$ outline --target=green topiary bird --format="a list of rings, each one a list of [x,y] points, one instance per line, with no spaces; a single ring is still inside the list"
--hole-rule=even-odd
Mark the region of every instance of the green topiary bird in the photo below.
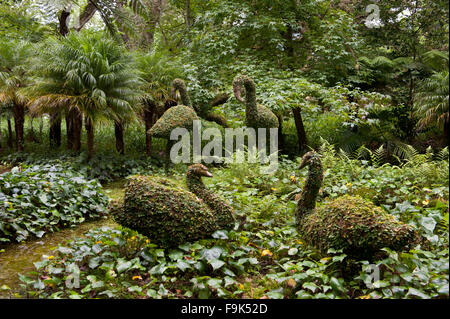
[[[394,216],[385,212],[380,208],[358,196],[345,195],[328,202],[316,209],[316,199],[323,180],[323,171],[320,156],[312,150],[303,156],[299,169],[309,165],[309,170],[306,182],[297,204],[295,212],[298,231],[306,243],[324,252],[330,248],[341,249],[350,256],[358,258],[366,258],[370,259],[382,248],[387,247],[394,250],[410,249],[420,241],[415,227],[398,221]]]
[[[124,226],[135,230],[148,237],[154,242],[165,248],[177,246],[184,243],[208,237],[218,229],[230,229],[234,224],[233,210],[227,203],[204,185],[201,177],[212,177],[212,175],[204,165],[194,164],[188,168],[186,180],[189,191],[183,189],[168,179],[148,176],[132,176],[127,183],[123,201],[113,201],[110,205],[110,212],[116,222]]]
[[[226,93],[219,94],[213,98],[210,102],[205,105],[197,105],[193,106],[184,81],[180,79],[175,79],[173,83],[172,95],[175,96],[177,91],[180,93],[180,98],[183,105],[189,106],[193,107],[197,115],[209,121],[215,122],[220,125],[224,127],[228,127],[226,118],[222,117],[221,115],[215,114],[212,110],[213,107],[218,106],[227,102],[229,97]]]
[[[189,130],[192,130],[194,120],[198,120],[198,117],[193,107],[192,107],[190,99],[187,93],[186,85],[182,79],[175,79],[173,82],[173,92],[179,91],[184,105],[177,105],[170,108],[158,119],[148,132],[152,137],[156,137],[166,139],[168,140],[166,150],[166,169],[167,171],[170,161],[170,150],[173,144],[170,138],[171,132],[176,128],[185,128]]]
[[[182,79],[175,79],[173,82],[173,92],[179,91],[181,96],[182,105],[177,105],[170,108],[166,111],[163,114],[155,123],[149,131],[152,136],[166,139],[170,139],[170,134],[172,130],[178,127],[185,128],[189,130],[192,129],[193,121],[198,119],[195,109],[193,108],[189,97],[187,93],[186,85]]]
[[[243,75],[239,75],[234,78],[233,84],[233,88],[234,94],[237,100],[244,103],[244,100],[241,95],[245,88],[245,103],[246,107],[245,111],[246,117],[245,122],[246,126],[253,128],[256,130],[259,128],[278,128],[279,124],[276,115],[269,109],[261,104],[257,104],[256,97],[256,87],[254,81],[250,77]]]

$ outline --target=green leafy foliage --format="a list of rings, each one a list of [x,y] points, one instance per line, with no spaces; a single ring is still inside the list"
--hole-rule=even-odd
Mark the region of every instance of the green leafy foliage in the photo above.
[[[382,210],[417,228],[418,232],[427,239],[427,243],[403,252],[383,248],[384,254],[371,261],[352,257],[339,250],[317,251],[306,244],[300,237],[295,226],[294,210],[296,203],[293,196],[303,187],[306,171],[297,171],[298,162],[283,159],[277,172],[271,175],[259,174],[259,164],[232,165],[213,171],[215,177],[206,181],[207,186],[231,202],[238,222],[233,229],[215,231],[210,238],[184,243],[169,249],[161,249],[150,239],[124,228],[91,230],[84,239],[78,239],[58,248],[53,257],[45,256],[37,268],[38,275],[23,276],[24,288],[29,297],[52,298],[63,297],[82,298],[137,298],[318,298],[322,299],[361,298],[448,298],[448,178],[444,175],[423,174],[417,182],[415,177],[423,165],[434,165],[443,172],[448,169],[448,156],[441,154],[439,160],[414,158],[400,168],[387,164],[378,167],[370,166],[366,160],[351,159],[341,154],[336,154],[331,146],[324,145],[321,150],[325,173],[324,186],[319,192],[319,206],[328,198],[359,194],[367,200],[375,201]],[[64,269],[73,262],[80,270],[80,288],[69,288],[64,284],[71,272],[53,273],[55,267]],[[183,169],[166,182],[176,186],[184,176]],[[373,267],[377,267],[381,277],[373,279]]]
[[[10,171],[0,175],[0,195],[2,203],[0,210],[1,214],[0,225],[0,242],[6,242],[15,241],[19,242],[34,237],[42,237],[45,233],[57,231],[62,227],[72,226],[93,218],[97,218],[106,214],[107,197],[103,193],[99,184],[96,180],[88,180],[82,175],[72,172],[56,165],[29,166],[15,167]]]

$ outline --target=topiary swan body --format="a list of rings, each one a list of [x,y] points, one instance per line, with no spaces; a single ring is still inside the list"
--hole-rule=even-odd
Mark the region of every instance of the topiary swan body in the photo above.
[[[385,212],[380,208],[358,196],[352,196],[346,195],[332,200],[317,208],[315,206],[317,196],[323,180],[323,170],[319,155],[313,151],[305,154],[298,169],[309,166],[308,176],[303,190],[298,201],[295,212],[298,231],[306,243],[324,252],[330,248],[341,249],[350,256],[361,258],[370,258],[382,248],[387,247],[394,250],[400,250],[407,249],[418,243],[419,238],[415,227],[400,222],[392,215]]]
[[[234,224],[233,210],[228,204],[207,188],[202,181],[201,177],[213,177],[205,166],[197,163],[188,168],[186,180],[189,191],[183,189],[168,179],[148,176],[134,176],[130,178],[127,184],[123,201],[113,201],[110,206],[110,211],[115,221],[124,226],[135,230],[147,236],[154,242],[163,247],[175,247],[183,243],[209,237],[215,230],[231,228]]]
[[[173,82],[173,91],[180,91],[181,98],[183,105],[174,106],[168,109],[155,123],[149,131],[152,136],[167,139],[169,140],[171,131],[177,127],[184,128],[190,130],[192,129],[194,120],[198,120],[197,114],[191,104],[184,81],[180,79],[175,79]]]
[[[261,104],[257,104],[256,99],[256,87],[254,81],[250,77],[243,75],[239,75],[234,78],[233,84],[233,88],[234,94],[237,100],[244,103],[244,100],[241,95],[242,92],[245,88],[245,104],[246,106],[245,111],[246,117],[245,122],[246,126],[253,128],[256,130],[259,128],[278,128],[279,124],[276,115],[269,109]]]

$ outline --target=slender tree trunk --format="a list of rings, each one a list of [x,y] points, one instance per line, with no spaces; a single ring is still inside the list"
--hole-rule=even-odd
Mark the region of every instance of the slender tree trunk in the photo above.
[[[299,152],[302,152],[305,148],[307,144],[306,132],[305,131],[300,108],[293,108],[292,111],[293,111],[294,119],[296,127],[299,145]]]
[[[284,146],[284,137],[282,132],[282,128],[283,118],[281,114],[279,115],[277,115],[278,121],[278,145],[280,152],[283,150]]]
[[[65,117],[66,127],[67,150],[72,150],[74,149],[74,145],[73,122],[73,117],[72,110],[69,110]]]
[[[81,143],[82,121],[83,117],[79,110],[75,108],[71,108],[66,116],[67,145],[67,148],[76,152],[79,152],[81,148]]]
[[[73,28],[77,31],[80,31],[89,20],[93,17],[97,10],[93,2],[88,2],[81,13],[80,14],[79,18],[78,25]]]
[[[33,117],[35,116],[30,116],[29,119],[29,140],[33,142],[39,142],[34,131],[33,123],[35,118]]]
[[[83,122],[83,117],[81,113],[78,109],[75,109],[74,112],[72,122],[72,129],[73,147],[73,151],[78,152],[81,150],[81,137]]]
[[[170,164],[170,151],[173,145],[174,145],[174,141],[173,141],[169,139],[167,141],[166,147],[166,151],[165,168],[165,172],[167,173],[169,172]]]
[[[61,143],[61,117],[59,113],[52,113],[51,115],[50,113],[49,126],[49,138],[51,147],[56,147],[56,148],[60,147]]]
[[[141,42],[141,46],[145,49],[150,49],[154,42],[154,37],[155,31],[157,26],[160,21],[161,13],[163,9],[164,4],[164,0],[153,0],[151,5],[150,12],[149,10],[150,15],[146,22],[144,23],[142,33],[143,37],[143,42]]]
[[[146,155],[150,157],[152,153],[152,137],[149,131],[151,128],[153,124],[153,120],[155,111],[155,106],[153,102],[154,101],[147,101],[146,103],[146,107],[144,110],[144,117],[146,140]]]
[[[123,20],[120,16],[116,16],[115,18],[117,22],[117,27],[119,31],[123,41],[126,47],[130,47],[131,45],[130,38],[123,28],[122,25],[124,24]],[[123,5],[124,5],[123,0],[120,0],[116,2],[117,7],[119,10],[122,9]]]
[[[70,15],[71,13],[71,6],[67,7],[69,8],[64,8],[60,14],[58,18],[59,22],[59,32],[62,36],[66,36],[69,32],[68,24]]]
[[[13,148],[13,141],[14,139],[12,129],[11,119],[9,118],[7,119],[8,129],[8,135],[7,144],[9,148]]]
[[[22,152],[24,149],[24,132],[25,110],[25,106],[20,103],[14,103],[13,109],[14,119],[16,138],[16,148],[18,152]]]
[[[114,125],[115,129],[116,151],[121,155],[124,155],[124,144],[123,131],[124,129],[123,122],[119,121],[115,121]]]
[[[291,25],[289,23],[287,26],[287,29],[284,35],[286,42],[286,53],[289,58],[288,63],[289,68],[293,69],[294,67],[294,53],[293,34],[293,30]]]
[[[87,134],[87,139],[88,159],[91,160],[94,154],[94,126],[92,121],[90,118],[86,117],[85,120],[85,127]]]
[[[189,31],[191,24],[191,5],[190,0],[186,0],[186,26]]]
[[[61,114],[58,112],[50,115],[50,127],[49,131],[50,145],[53,147],[60,147],[61,143]],[[59,23],[59,33],[65,37],[69,33],[69,29],[68,25],[71,12],[71,5],[68,7],[63,9],[58,17]],[[69,142],[69,132],[70,130],[67,125],[67,116],[66,119],[66,125],[68,144],[67,142],[67,147],[70,151],[72,149],[72,145]]]

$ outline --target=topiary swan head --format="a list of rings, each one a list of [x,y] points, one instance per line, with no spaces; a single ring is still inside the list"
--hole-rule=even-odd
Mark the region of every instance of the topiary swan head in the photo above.
[[[173,80],[172,96],[176,97],[176,92],[178,91],[179,92],[181,101],[183,105],[193,108],[191,100],[188,93],[186,85],[184,80],[177,78]]]
[[[194,164],[188,167],[187,176],[190,177],[196,176],[197,177],[213,177],[213,176],[209,171],[207,167],[201,164]]]
[[[246,101],[242,96],[244,93],[250,105],[251,104],[255,104],[255,108],[256,106],[256,97],[255,95],[256,89],[254,81],[249,77],[245,75],[238,75],[234,78],[233,83],[233,91],[235,96],[237,100],[241,102],[245,102]]]
[[[301,169],[305,167],[310,165],[312,166],[316,166],[320,164],[321,163],[320,156],[319,154],[314,151],[309,151],[311,152],[307,152],[302,158],[302,160],[298,168],[299,169]]]

